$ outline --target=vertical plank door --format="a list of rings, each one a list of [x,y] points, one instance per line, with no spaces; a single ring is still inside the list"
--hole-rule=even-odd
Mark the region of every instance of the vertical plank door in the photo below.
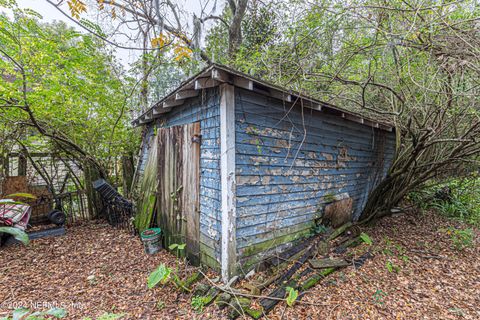
[[[174,243],[181,244],[186,243],[186,255],[193,264],[199,264],[199,208],[200,176],[200,143],[197,138],[200,134],[200,122],[178,126],[158,129],[158,141],[159,145],[158,152],[158,178],[159,182],[157,204],[157,222],[163,231],[165,246],[167,247]]]

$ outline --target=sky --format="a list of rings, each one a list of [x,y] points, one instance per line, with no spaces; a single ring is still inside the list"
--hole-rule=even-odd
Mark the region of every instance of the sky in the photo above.
[[[45,0],[17,0],[18,7],[32,9],[42,15],[45,22],[61,21],[81,32],[85,32],[85,30],[80,27],[75,23],[67,18],[59,11]],[[217,8],[216,13],[222,9],[216,7],[217,0],[180,0],[178,1],[173,1],[184,11],[188,17],[192,17],[193,13],[200,15],[201,9],[206,4],[207,9],[212,11],[212,8]],[[122,63],[126,68],[138,58],[140,51],[116,48],[116,56],[120,63]],[[94,22],[101,23],[98,20]],[[224,1],[217,1],[222,2],[222,6]]]

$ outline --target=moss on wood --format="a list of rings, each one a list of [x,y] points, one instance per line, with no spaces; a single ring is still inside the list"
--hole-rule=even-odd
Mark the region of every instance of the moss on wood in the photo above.
[[[228,315],[229,319],[235,319],[244,313],[246,313],[245,310],[250,309],[250,305],[251,301],[249,298],[239,296],[235,296],[231,299],[229,311]]]
[[[157,149],[158,143],[157,135],[152,138],[151,144],[142,180],[140,184],[139,199],[137,202],[137,210],[134,222],[135,227],[141,232],[150,227],[152,221],[153,213],[155,209],[157,187],[158,183],[157,179],[158,157]]]
[[[258,244],[253,245],[249,247],[244,251],[242,256],[248,257],[248,259],[244,260],[242,264],[242,270],[249,270],[253,266],[265,259],[269,255],[264,252],[283,244],[294,242],[301,239],[306,237],[311,234],[310,229],[308,228],[298,232],[284,235]]]
[[[223,293],[219,294],[215,301],[215,303],[219,309],[222,309],[228,306],[231,299],[232,298],[230,294],[225,292],[221,292]]]
[[[303,292],[311,288],[315,285],[321,280],[325,278],[328,275],[334,272],[337,268],[333,267],[322,270],[321,272],[320,272],[310,277],[305,281],[302,284],[299,288],[299,291]]]
[[[179,282],[178,286],[185,292],[190,292],[193,285],[195,283],[203,278],[203,274],[200,272],[194,272],[193,274],[188,277],[184,280]]]
[[[202,243],[200,243],[200,260],[201,264],[205,265],[211,268],[216,271],[220,271],[221,267],[220,268],[220,263],[214,258],[215,256],[214,250],[211,248]]]
[[[212,286],[203,298],[203,302],[205,306],[207,306],[211,304],[215,299],[219,293],[220,292],[219,289],[216,288]]]

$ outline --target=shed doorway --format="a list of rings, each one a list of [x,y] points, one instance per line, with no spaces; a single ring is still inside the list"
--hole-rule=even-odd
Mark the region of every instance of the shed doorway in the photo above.
[[[164,235],[164,244],[167,248],[173,244],[186,244],[185,253],[190,262],[195,265],[199,264],[199,253],[200,249],[199,240],[200,228],[199,221],[200,207],[199,209],[200,200],[200,122],[158,129],[158,179],[157,210],[157,224],[162,228]]]

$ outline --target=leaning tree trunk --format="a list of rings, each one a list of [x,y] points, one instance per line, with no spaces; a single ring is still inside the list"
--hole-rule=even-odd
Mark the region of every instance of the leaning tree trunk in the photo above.
[[[402,181],[403,176],[399,176],[395,177],[387,176],[370,194],[364,209],[359,220],[366,223],[370,221],[379,219],[390,214],[392,208],[398,205],[400,201],[404,198],[411,189],[410,185],[404,181]]]
[[[134,165],[134,159],[133,155],[129,154],[131,155],[125,155],[121,157],[122,165],[122,170],[123,190],[123,194],[127,196],[130,194],[132,184],[135,170]]]
[[[99,195],[93,187],[93,182],[98,179],[103,178],[102,174],[97,168],[97,167],[87,160],[84,164],[84,166],[85,188],[87,199],[89,214],[90,218],[97,218],[100,216],[103,205],[102,201]]]

